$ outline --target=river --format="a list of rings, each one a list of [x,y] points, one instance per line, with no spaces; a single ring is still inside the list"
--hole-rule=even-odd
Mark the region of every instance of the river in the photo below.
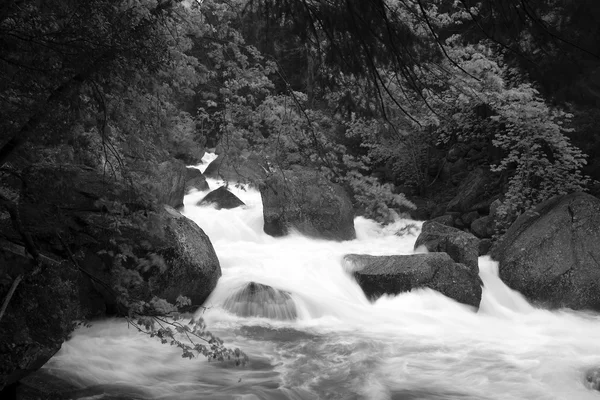
[[[241,347],[251,360],[241,368],[225,362],[209,362],[202,358],[183,359],[179,350],[138,333],[118,319],[96,322],[89,328],[81,327],[43,369],[83,388],[92,388],[93,395],[81,398],[216,399],[390,399],[401,400],[600,399],[600,393],[586,389],[583,376],[588,368],[600,365],[600,315],[566,310],[550,311],[533,307],[518,293],[505,286],[498,277],[496,263],[486,257],[479,258],[480,274],[485,285],[479,310],[458,303],[432,290],[422,289],[399,295],[383,297],[371,304],[344,268],[343,257],[347,252],[377,255],[411,254],[420,226],[418,222],[402,220],[385,227],[360,217],[355,219],[357,239],[343,242],[310,239],[295,233],[283,238],[272,238],[262,232],[262,204],[258,191],[231,188],[247,204],[244,208],[222,210],[194,205],[207,193],[196,192],[186,196],[184,214],[195,221],[210,237],[220,261],[223,275],[207,303],[208,310],[200,310],[211,331],[223,339],[228,347]],[[233,292],[252,281],[289,292],[297,308],[297,320],[288,321],[236,316],[221,307]],[[217,187],[217,181],[209,180],[212,189]]]

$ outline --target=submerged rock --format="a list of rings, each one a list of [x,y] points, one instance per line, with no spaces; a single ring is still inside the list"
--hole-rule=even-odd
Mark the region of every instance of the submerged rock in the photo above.
[[[36,274],[31,273],[36,267],[21,244],[21,237],[6,217],[0,217],[0,298],[4,299],[17,278],[24,275],[8,306],[0,324],[0,389],[15,382],[41,367],[58,349],[74,328],[74,321],[117,313],[117,299],[121,294],[116,287],[122,289],[134,299],[148,301],[157,296],[174,303],[179,295],[190,297],[193,306],[200,306],[215,287],[221,271],[216,254],[208,238],[196,224],[166,204],[155,209],[143,204],[134,189],[115,182],[93,169],[75,165],[29,167],[24,173],[27,185],[21,193],[18,209],[22,226],[36,245],[44,263]]]
[[[285,236],[292,227],[307,236],[335,240],[353,240],[356,236],[354,225],[354,213],[351,199],[341,186],[330,182],[317,171],[306,169],[298,169],[287,171],[278,171],[269,176],[265,182],[260,188],[263,206],[264,224],[264,232],[272,236]]]
[[[200,206],[212,204],[218,209],[231,209],[236,208],[241,206],[245,206],[245,203],[232,193],[224,186],[214,190],[209,193],[201,200],[196,204]]]
[[[600,310],[600,199],[584,193],[575,193],[564,196],[557,196],[546,201],[520,216],[492,249],[491,256],[499,262],[499,276],[509,287],[520,292],[531,300],[542,302],[553,307],[567,307],[575,309],[587,309]]]
[[[297,315],[296,305],[288,292],[279,290],[267,285],[259,284],[261,283],[250,282],[230,296],[223,304],[223,308],[239,316],[246,317],[261,317],[280,320],[292,320],[296,319]]]
[[[478,274],[479,239],[468,233],[455,228],[438,223],[434,221],[427,221],[422,226],[421,233],[415,243],[415,249],[423,245],[429,252],[446,252],[455,262],[464,264],[471,268],[475,274]]]
[[[376,299],[385,294],[390,294],[394,295],[414,289],[427,287],[437,291],[461,303],[478,307],[481,299],[482,283],[478,275],[470,267],[453,261],[447,253],[428,253],[424,254],[384,256],[377,256],[353,254],[346,255],[344,259],[348,271],[353,274],[363,291],[371,299]]]
[[[586,386],[590,389],[598,391],[600,391],[600,367],[596,367],[591,369],[586,372],[584,381]]]
[[[158,198],[159,203],[163,203],[175,208],[183,207],[183,198],[185,194],[186,178],[186,168],[184,163],[178,160],[167,160],[158,165],[157,171],[151,186],[154,188]]]

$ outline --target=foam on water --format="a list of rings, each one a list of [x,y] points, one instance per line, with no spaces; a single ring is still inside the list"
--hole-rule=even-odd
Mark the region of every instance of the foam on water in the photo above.
[[[600,395],[585,388],[582,377],[586,368],[600,364],[600,319],[597,315],[566,310],[549,311],[533,307],[519,294],[506,287],[498,277],[496,263],[486,257],[479,258],[480,275],[485,285],[479,311],[455,302],[432,290],[422,289],[395,296],[385,296],[370,304],[357,284],[344,270],[342,259],[346,253],[381,255],[411,253],[421,223],[404,219],[384,228],[365,218],[355,218],[357,240],[341,242],[310,239],[295,233],[283,238],[272,238],[262,232],[262,202],[256,189],[230,187],[247,207],[225,210],[194,206],[207,192],[195,192],[186,196],[184,214],[195,221],[210,237],[221,263],[223,275],[207,302],[208,310],[202,312],[211,330],[233,347],[239,346],[249,354],[251,361],[246,367],[237,368],[225,363],[209,363],[203,359],[183,360],[176,349],[139,334],[119,320],[96,322],[92,328],[80,328],[45,368],[83,387],[96,387],[108,393],[137,393],[131,397],[188,399],[313,399],[320,398],[353,399],[599,399]],[[239,317],[221,308],[227,298],[249,282],[267,285],[289,293],[297,308],[297,320],[279,321],[256,317]],[[208,179],[211,190],[223,183]],[[396,232],[410,232],[402,237]]]

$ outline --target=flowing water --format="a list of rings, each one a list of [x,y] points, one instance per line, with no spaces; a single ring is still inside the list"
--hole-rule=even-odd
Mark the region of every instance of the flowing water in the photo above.
[[[480,275],[485,285],[479,311],[455,302],[432,290],[422,289],[369,302],[359,287],[345,271],[342,259],[347,252],[380,255],[411,253],[420,224],[401,219],[391,226],[382,227],[365,218],[355,218],[357,239],[341,243],[307,238],[295,233],[283,238],[272,238],[262,233],[262,205],[258,191],[231,188],[247,205],[243,208],[224,210],[194,206],[206,193],[193,193],[186,196],[184,214],[198,223],[211,239],[221,263],[223,275],[202,314],[210,329],[230,346],[243,348],[251,360],[240,368],[224,362],[209,362],[202,358],[182,359],[179,350],[138,333],[119,320],[96,321],[91,328],[80,328],[45,367],[47,371],[95,393],[87,398],[234,399],[394,399],[399,400],[436,399],[600,399],[600,394],[585,388],[583,376],[588,367],[600,365],[600,316],[570,311],[549,311],[532,307],[521,295],[506,287],[497,277],[497,264],[488,258],[480,258]],[[295,306],[296,320],[277,320],[258,317],[240,317],[222,309],[230,296],[250,282],[267,285],[288,293]],[[217,182],[209,180],[212,189],[217,188]]]

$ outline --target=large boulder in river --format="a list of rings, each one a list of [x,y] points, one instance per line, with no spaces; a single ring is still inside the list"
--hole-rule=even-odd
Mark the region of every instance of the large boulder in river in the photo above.
[[[330,182],[317,171],[306,169],[275,171],[268,177],[260,188],[263,206],[264,222],[264,232],[272,236],[285,236],[292,228],[308,236],[336,240],[350,240],[356,237],[353,220],[354,214],[351,199],[341,186]]]
[[[210,178],[219,179],[230,182],[250,183],[254,184],[263,180],[267,175],[268,168],[264,160],[255,154],[250,154],[245,156],[235,158],[225,155],[220,155],[208,165],[204,172],[205,176]]]
[[[344,260],[348,271],[352,273],[366,295],[371,299],[375,299],[385,294],[397,294],[419,288],[431,288],[463,304],[479,307],[482,291],[481,287],[482,283],[478,275],[469,267],[463,264],[455,263],[447,253],[428,253],[424,254],[384,256],[378,256],[351,254],[345,256]]]
[[[231,209],[236,208],[241,206],[245,206],[245,203],[232,193],[224,186],[222,186],[217,189],[213,190],[196,204],[200,206],[213,204],[216,209]]]
[[[430,252],[446,252],[455,262],[464,264],[471,268],[476,275],[478,271],[479,239],[468,233],[455,228],[438,223],[434,221],[427,221],[422,226],[421,232],[415,243],[415,249],[423,246]]]
[[[201,305],[215,287],[221,272],[216,254],[208,238],[198,226],[169,206],[152,208],[130,187],[110,179],[94,169],[73,165],[30,167],[21,174],[27,183],[19,195],[18,207],[21,229],[35,245],[43,263],[37,274],[35,265],[24,249],[22,236],[5,213],[0,213],[0,297],[4,299],[13,283],[22,274],[23,279],[18,286],[0,323],[0,387],[13,383],[41,366],[54,354],[71,331],[76,320],[125,311],[117,300],[124,292],[133,301],[139,300],[148,301],[157,296],[174,303],[179,295],[188,296],[195,306]]]
[[[209,189],[209,186],[204,175],[199,169],[192,167],[186,167],[186,180],[185,189],[186,193],[193,190],[201,191],[205,191]]]
[[[297,315],[296,305],[288,292],[276,289],[270,286],[258,283],[250,282],[239,289],[226,299],[223,305],[224,309],[242,317],[261,317],[280,320],[292,320],[296,319]]]
[[[520,216],[492,249],[492,257],[498,261],[500,277],[507,285],[523,294],[531,300],[539,301],[553,307],[569,307],[575,309],[587,309],[600,310],[600,199],[584,193],[573,194],[553,197]]]

